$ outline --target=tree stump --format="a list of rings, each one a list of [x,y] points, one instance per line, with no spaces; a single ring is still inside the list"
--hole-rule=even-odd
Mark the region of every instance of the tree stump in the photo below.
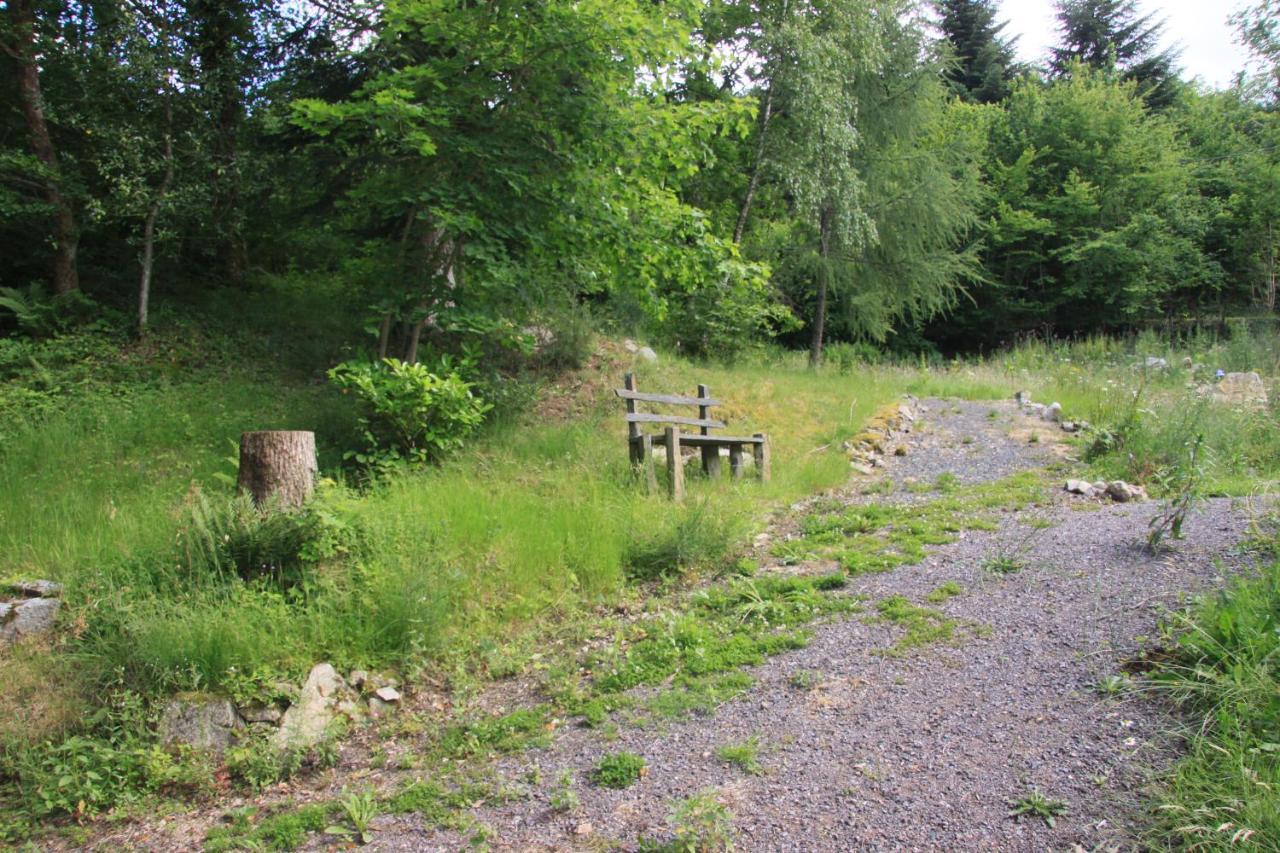
[[[318,468],[314,433],[307,431],[255,431],[243,433],[241,438],[238,483],[238,491],[251,495],[256,505],[263,508],[273,497],[281,507],[292,508],[300,507],[313,491]]]

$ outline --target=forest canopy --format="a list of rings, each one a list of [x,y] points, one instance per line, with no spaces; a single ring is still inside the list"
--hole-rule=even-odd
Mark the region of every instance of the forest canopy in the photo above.
[[[770,339],[808,348],[815,363],[831,341],[950,351],[986,350],[1028,335],[1066,336],[1275,312],[1277,7],[1266,1],[1236,17],[1242,48],[1252,50],[1263,72],[1216,91],[1182,79],[1175,54],[1160,48],[1160,19],[1138,14],[1132,0],[1059,0],[1060,42],[1041,68],[1019,64],[994,0],[664,0],[403,0],[299,3],[280,0],[2,0],[0,29],[0,328],[37,335],[111,315],[144,334],[153,311],[174,311],[208,293],[252,291],[283,280],[341,289],[366,327],[368,352],[417,362],[427,349],[460,352],[468,342],[501,340],[533,322],[554,328],[589,311],[597,323],[644,334],[689,354],[723,356]]]

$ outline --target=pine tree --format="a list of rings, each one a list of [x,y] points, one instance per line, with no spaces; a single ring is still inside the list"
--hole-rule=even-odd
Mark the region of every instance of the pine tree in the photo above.
[[[937,7],[941,20],[939,25],[953,52],[953,63],[943,74],[952,91],[966,101],[981,103],[997,103],[1008,95],[1016,66],[1014,46],[1017,38],[1005,39],[1001,35],[1008,22],[997,20],[996,0],[938,0]]]
[[[1165,23],[1155,18],[1154,13],[1139,15],[1135,0],[1058,0],[1058,17],[1061,46],[1053,48],[1052,69],[1059,76],[1066,75],[1073,63],[1082,62],[1096,69],[1116,68],[1122,72],[1124,79],[1136,81],[1148,105],[1159,110],[1172,103],[1180,86],[1176,67],[1177,51],[1172,49],[1160,50],[1159,45]]]

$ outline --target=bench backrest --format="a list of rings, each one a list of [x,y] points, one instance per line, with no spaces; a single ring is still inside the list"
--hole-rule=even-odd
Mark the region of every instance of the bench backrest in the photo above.
[[[711,429],[722,429],[727,425],[723,422],[709,418],[711,408],[722,403],[712,398],[706,385],[698,385],[698,397],[676,395],[644,393],[637,390],[634,374],[628,372],[624,378],[624,388],[615,390],[615,394],[626,402],[626,418],[630,440],[638,440],[641,434],[641,424],[650,423],[697,427],[702,435],[708,435]],[[672,406],[698,407],[698,417],[694,418],[662,413],[647,413],[638,411],[638,403],[648,403]]]

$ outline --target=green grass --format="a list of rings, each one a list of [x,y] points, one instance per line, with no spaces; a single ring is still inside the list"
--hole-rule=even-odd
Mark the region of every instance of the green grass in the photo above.
[[[1161,846],[1215,850],[1280,848],[1280,563],[1271,562],[1258,576],[1237,581],[1219,594],[1206,596],[1169,627],[1178,659],[1152,675],[1152,683],[1175,701],[1185,714],[1186,755],[1166,775],[1158,794],[1154,840]]]
[[[716,755],[723,762],[751,775],[763,775],[764,769],[758,760],[761,747],[760,737],[752,736],[746,740],[738,743],[722,745],[716,749]]]
[[[624,789],[638,782],[647,772],[647,764],[644,758],[636,754],[628,752],[620,752],[604,756],[596,765],[592,775],[595,782],[602,787],[614,789]]]

